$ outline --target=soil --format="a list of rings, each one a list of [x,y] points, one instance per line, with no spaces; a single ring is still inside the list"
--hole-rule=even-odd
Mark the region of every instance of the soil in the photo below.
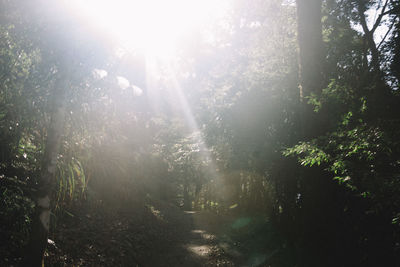
[[[220,216],[208,211],[184,211],[174,205],[160,201],[147,201],[147,203],[137,203],[129,206],[119,207],[103,204],[96,207],[92,204],[80,205],[57,217],[56,223],[50,236],[48,247],[45,257],[45,266],[100,266],[169,267],[188,266],[192,267],[201,266],[244,266],[242,256],[233,243],[223,241],[220,237],[226,224]]]

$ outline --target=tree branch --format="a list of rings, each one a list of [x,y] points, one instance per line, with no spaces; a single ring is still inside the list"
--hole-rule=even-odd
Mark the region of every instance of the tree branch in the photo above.
[[[360,2],[359,0],[358,2],[358,11],[360,18],[360,23],[362,27],[364,32],[366,35],[370,33],[370,31],[367,24],[365,14],[365,9]]]
[[[379,63],[379,52],[376,46],[373,36],[373,31],[369,30],[366,19],[365,14],[365,7],[361,1],[357,1],[358,5],[358,11],[360,18],[360,22],[364,32],[364,36],[366,43],[368,46],[372,56],[371,61],[371,66],[372,66],[377,70],[381,69],[380,68]],[[385,5],[386,6],[389,0],[386,0]],[[379,17],[378,20],[380,20]]]
[[[382,8],[381,14],[378,17],[373,26],[371,30],[371,33],[372,35],[380,24],[382,19],[386,14],[386,12],[385,11],[387,6],[389,2],[389,0],[386,0],[386,1],[383,7]]]
[[[381,48],[380,47],[384,42],[386,38],[391,31],[395,23],[392,23],[389,28],[388,30],[379,44],[378,43],[377,49]],[[394,19],[396,20],[398,16],[394,16],[396,17]]]

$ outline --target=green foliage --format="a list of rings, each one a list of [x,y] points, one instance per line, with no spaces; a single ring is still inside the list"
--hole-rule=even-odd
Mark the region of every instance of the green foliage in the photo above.
[[[192,209],[209,209],[219,214],[246,215],[231,226],[237,232],[240,243],[250,239],[248,232],[257,236],[257,243],[277,243],[268,248],[272,254],[257,254],[253,263],[268,259],[279,266],[304,265],[324,257],[321,250],[337,256],[336,266],[358,266],[367,264],[375,253],[382,259],[391,258],[386,253],[399,252],[400,144],[398,140],[400,126],[398,114],[398,73],[399,46],[398,5],[389,0],[390,12],[386,21],[393,31],[379,48],[381,69],[372,66],[370,42],[362,32],[353,26],[360,24],[359,1],[323,1],[321,33],[324,47],[322,90],[307,96],[308,105],[299,102],[298,81],[296,6],[276,0],[248,2],[237,0],[228,18],[216,30],[215,40],[196,39],[196,49],[180,48],[173,64],[158,63],[156,78],[144,74],[144,63],[133,52],[115,56],[101,38],[75,32],[73,25],[45,25],[46,19],[36,21],[24,4],[8,14],[1,9],[0,44],[0,138],[1,225],[1,250],[5,251],[3,239],[18,249],[27,236],[33,208],[28,192],[34,192],[40,174],[50,119],[55,109],[50,105],[58,76],[64,74],[70,84],[64,99],[67,112],[58,161],[54,196],[58,212],[68,214],[66,207],[78,206],[87,199],[97,205],[106,202],[116,206],[129,206],[134,199],[160,199]],[[135,83],[143,84],[144,96],[140,97],[116,85],[114,80],[120,75]],[[73,51],[67,68],[62,68],[66,50]],[[108,77],[94,77],[93,70],[104,69]],[[364,7],[376,7],[380,1],[366,1]],[[254,223],[250,214],[262,214],[262,219]],[[312,129],[302,129],[307,119],[311,121]],[[9,1],[2,1],[4,7],[15,6]],[[148,206],[154,216],[158,209]],[[279,260],[287,255],[291,260]],[[79,34],[83,39],[76,42]]]
[[[299,163],[304,166],[312,166],[315,164],[319,166],[322,163],[328,163],[330,160],[330,156],[323,151],[323,150],[318,148],[316,144],[313,144],[309,142],[305,143],[301,143],[291,148],[289,148],[283,151],[283,156],[299,155]]]
[[[350,174],[354,172],[354,168],[360,164],[374,166],[374,162],[383,156],[386,157],[392,155],[392,150],[390,145],[391,141],[387,139],[383,131],[376,127],[369,127],[365,124],[361,124],[352,129],[341,128],[339,132],[334,132],[320,137],[309,142],[303,142],[291,148],[288,148],[283,151],[283,156],[298,156],[298,161],[301,165],[310,167],[315,164],[319,166],[324,163],[326,170],[333,173],[335,178],[340,182],[346,182],[350,181]],[[342,126],[348,126],[349,117],[347,113],[343,119]]]
[[[2,257],[0,263],[3,264],[13,263],[18,255],[24,244],[27,240],[29,235],[29,229],[31,221],[31,217],[34,211],[34,204],[26,192],[27,184],[20,181],[16,178],[5,177],[4,175],[0,175],[0,230],[0,249],[2,252]]]
[[[73,158],[67,161],[63,158],[62,160],[59,160],[57,167],[57,188],[56,207],[63,206],[70,201],[79,200],[84,197],[85,190],[87,186],[87,182],[84,169],[81,162],[77,159]]]

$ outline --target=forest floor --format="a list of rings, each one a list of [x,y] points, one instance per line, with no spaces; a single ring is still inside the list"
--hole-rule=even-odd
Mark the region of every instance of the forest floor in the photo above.
[[[223,216],[219,216],[213,212],[207,211],[184,211],[174,205],[160,201],[149,201],[143,205],[139,203],[120,207],[103,205],[99,208],[89,204],[85,208],[73,209],[59,217],[50,237],[45,259],[45,266],[138,266],[170,267],[187,266],[191,267],[202,266],[267,266],[266,261],[274,255],[275,250],[259,244],[265,244],[265,236],[259,231],[261,223],[264,230],[265,220],[259,218]]]

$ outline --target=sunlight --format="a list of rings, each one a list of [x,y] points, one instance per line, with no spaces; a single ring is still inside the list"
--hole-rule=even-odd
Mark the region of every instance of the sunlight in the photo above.
[[[80,18],[85,24],[116,42],[125,50],[129,52],[144,54],[145,60],[147,93],[153,108],[157,109],[159,104],[159,93],[153,84],[162,67],[166,68],[167,76],[172,77],[172,85],[168,90],[175,99],[177,105],[181,107],[182,114],[188,126],[193,133],[201,132],[177,78],[171,61],[176,58],[178,47],[192,32],[212,30],[214,23],[225,16],[228,10],[230,0],[145,0],[117,0],[113,1],[107,0],[74,0],[65,2],[72,13]],[[200,137],[202,156],[205,161],[212,158],[208,149],[204,144],[204,140]],[[117,77],[118,85],[123,89],[130,86],[129,81],[122,77]],[[215,172],[216,167],[211,163],[211,169]],[[97,71],[96,75],[103,75]]]
[[[165,58],[172,57],[174,53],[179,40],[192,31],[203,28],[217,19],[222,17],[226,11],[228,4],[227,0],[204,0],[200,1],[194,0],[148,0],[144,1],[136,0],[116,0],[112,1],[108,0],[74,0],[67,3],[74,13],[79,16],[85,21],[101,31],[105,30],[113,40],[117,40],[124,47],[130,49],[138,50],[148,55],[159,58]]]

